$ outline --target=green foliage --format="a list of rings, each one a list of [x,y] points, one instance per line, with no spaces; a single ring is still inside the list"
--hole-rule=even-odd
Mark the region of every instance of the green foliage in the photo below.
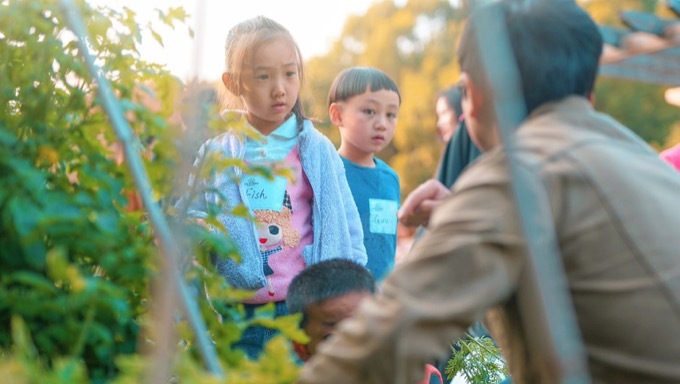
[[[595,94],[595,108],[609,114],[628,127],[654,147],[659,148],[667,141],[678,115],[677,108],[667,103],[664,98],[665,87],[661,85],[649,84],[629,80],[601,77],[596,82]],[[634,10],[659,14],[659,17],[664,17],[661,12],[669,7],[663,6],[663,1],[651,0],[622,0],[614,2],[592,1],[581,0],[580,2],[598,24],[603,25],[625,28],[621,19],[621,12]]]
[[[657,85],[650,85],[632,81],[627,81],[615,79],[600,78],[596,86],[595,105],[597,109],[607,112],[632,130],[650,144],[658,148],[665,143],[678,116],[678,107],[666,103],[664,99],[664,88]]]
[[[143,212],[131,204],[135,199],[135,183],[123,162],[121,149],[97,96],[98,86],[87,73],[79,46],[58,3],[51,0],[0,0],[0,137],[0,331],[0,373],[18,383],[141,383],[150,370],[153,346],[160,344],[155,331],[160,322],[170,322],[182,339],[169,358],[174,376],[183,383],[215,383],[218,379],[206,372],[195,342],[195,336],[182,316],[154,319],[150,310],[160,296],[151,295],[161,265],[151,227]],[[142,156],[156,201],[169,216],[174,216],[174,185],[186,185],[186,173],[174,171],[185,166],[178,144],[185,142],[175,109],[185,86],[160,65],[143,61],[137,48],[145,32],[160,37],[152,24],[141,29],[130,9],[91,8],[83,1],[77,2],[90,36],[88,44],[103,74],[110,82],[134,133],[134,147]],[[245,321],[241,300],[252,293],[233,291],[212,268],[208,253],[238,258],[236,249],[225,231],[211,231],[195,223],[180,228],[186,235],[180,246],[196,256],[192,263],[185,261],[185,272],[228,378],[220,382],[248,382],[238,377],[257,377],[259,382],[293,382],[297,372],[287,340],[302,338],[295,316],[273,321],[273,312],[265,308],[253,321]],[[251,324],[262,324],[281,330],[284,336],[271,343],[259,362],[251,362],[230,346],[239,339],[242,331]],[[187,16],[181,7],[159,12],[160,23],[173,27],[184,23]],[[247,171],[265,175],[286,174],[283,170],[256,169]],[[230,207],[236,215],[248,216],[248,211],[241,207]],[[217,116],[208,125],[220,129]],[[221,166],[244,167],[239,162]],[[212,300],[204,300],[207,291]]]
[[[458,373],[462,373],[467,382],[471,384],[479,384],[498,383],[508,376],[506,364],[502,358],[499,350],[491,339],[487,337],[473,337],[468,334],[466,339],[458,341],[452,348],[453,354],[447,365],[445,372],[449,379],[453,379]]]
[[[83,362],[76,358],[61,357],[55,360],[51,368],[46,367],[44,363],[40,361],[35,346],[32,341],[25,322],[18,317],[12,317],[12,336],[14,343],[14,350],[10,353],[0,355],[0,377],[10,378],[12,383],[28,383],[75,384],[88,382],[87,374]]]
[[[140,220],[140,215],[127,212],[124,188],[132,184],[112,157],[107,144],[114,142],[108,123],[92,92],[95,88],[86,72],[74,40],[64,22],[63,12],[51,1],[4,1],[0,13],[0,54],[5,59],[0,66],[0,132],[0,220],[0,347],[11,348],[10,325],[12,316],[22,318],[39,354],[53,365],[64,356],[83,360],[91,380],[101,381],[115,373],[115,355],[135,352],[140,329],[136,317],[145,310],[143,300],[153,268],[149,260],[154,251],[149,230]],[[162,136],[167,129],[163,119],[151,114],[132,99],[133,87],[154,77],[159,80],[169,76],[137,60],[134,48],[135,38],[125,32],[133,22],[125,13],[97,12],[84,8],[95,52],[104,63],[127,110],[135,119],[133,125],[140,137]],[[157,188],[163,189],[163,178],[157,177]],[[115,25],[122,29],[113,35]],[[161,158],[169,158],[161,153],[155,153]]]

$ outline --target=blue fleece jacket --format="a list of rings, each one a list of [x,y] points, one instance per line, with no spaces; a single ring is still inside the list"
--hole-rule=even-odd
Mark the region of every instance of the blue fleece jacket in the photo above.
[[[303,258],[308,266],[323,260],[334,258],[347,258],[364,265],[367,261],[366,250],[363,244],[363,231],[359,214],[346,179],[345,170],[341,159],[332,143],[314,127],[310,121],[305,120],[299,136],[299,149],[302,168],[310,183],[314,194],[312,211],[313,243],[303,249]],[[249,218],[238,217],[228,213],[230,209],[225,209],[225,213],[218,214],[218,220],[223,224],[240,251],[242,261],[238,263],[228,258],[215,258],[216,267],[232,286],[242,289],[255,290],[265,286],[266,281],[254,222]],[[189,204],[188,215],[196,217],[206,217],[207,204],[218,204],[232,208],[246,201],[245,193],[233,179],[241,174],[241,168],[231,166],[228,171],[213,173],[210,177],[197,180],[197,197]],[[234,130],[230,130],[206,142],[199,151],[199,158],[210,152],[220,153],[226,158],[243,159],[245,154],[245,135]]]

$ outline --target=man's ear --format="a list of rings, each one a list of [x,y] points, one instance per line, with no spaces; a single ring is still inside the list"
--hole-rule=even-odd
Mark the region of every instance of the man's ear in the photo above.
[[[473,118],[478,118],[484,109],[483,109],[486,98],[480,86],[474,82],[469,74],[463,71],[460,78],[460,83],[464,93],[464,97],[469,106],[469,115]]]
[[[595,103],[595,94],[594,92],[590,92],[588,95],[588,100],[590,101],[591,105],[594,105]]]
[[[225,86],[229,92],[233,94],[234,96],[239,97],[240,95],[240,87],[236,80],[232,75],[232,74],[228,72],[224,72],[222,75],[222,81]]]
[[[294,351],[300,359],[304,362],[308,361],[311,356],[307,344],[302,344],[295,341],[291,341],[293,348]]]
[[[342,105],[336,102],[333,102],[329,107],[329,114],[331,121],[334,125],[339,126],[342,124]]]

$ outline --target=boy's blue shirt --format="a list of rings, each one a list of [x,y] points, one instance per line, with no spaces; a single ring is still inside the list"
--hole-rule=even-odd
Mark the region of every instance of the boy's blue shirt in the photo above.
[[[348,183],[361,218],[364,237],[364,243],[368,256],[367,268],[372,272],[377,281],[381,281],[394,267],[397,241],[397,218],[396,213],[400,205],[400,182],[397,173],[383,161],[374,157],[375,167],[371,168],[360,166],[341,156],[346,171]]]

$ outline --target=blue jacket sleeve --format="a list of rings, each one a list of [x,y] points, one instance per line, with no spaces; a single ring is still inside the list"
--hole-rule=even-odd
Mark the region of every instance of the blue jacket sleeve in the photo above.
[[[338,258],[348,258],[364,266],[367,261],[366,250],[363,243],[363,231],[360,217],[345,175],[344,165],[334,146],[330,140],[314,128],[307,120],[300,138],[300,151],[302,166],[314,192],[313,220],[314,232],[314,244],[303,252],[306,264],[310,265],[325,259]]]

